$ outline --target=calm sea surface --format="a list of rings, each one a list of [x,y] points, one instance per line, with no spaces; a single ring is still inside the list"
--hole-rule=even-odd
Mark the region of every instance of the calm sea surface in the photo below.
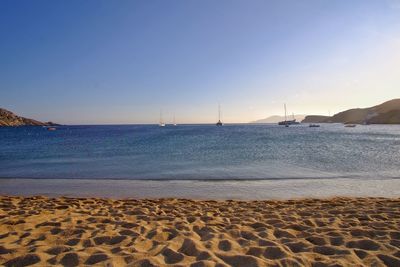
[[[146,125],[102,126],[68,126],[58,127],[56,131],[49,131],[41,127],[0,128],[0,178],[41,178],[124,179],[164,179],[168,180],[195,179],[279,179],[304,178],[327,179],[344,178],[377,179],[400,178],[400,126],[390,126],[372,125],[347,128],[340,124],[324,124],[319,128],[309,128],[307,124],[287,128],[274,125],[226,125],[222,127],[211,125],[187,125],[162,127]]]

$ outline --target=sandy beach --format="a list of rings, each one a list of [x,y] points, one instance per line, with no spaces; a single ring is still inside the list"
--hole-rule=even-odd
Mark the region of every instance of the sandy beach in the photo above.
[[[400,199],[376,198],[352,198],[306,199],[280,201],[197,201],[185,199],[126,199],[82,198],[12,197],[2,196],[0,208],[0,263],[5,266],[45,266],[49,265],[68,266],[88,265],[109,266],[386,266],[400,266]]]

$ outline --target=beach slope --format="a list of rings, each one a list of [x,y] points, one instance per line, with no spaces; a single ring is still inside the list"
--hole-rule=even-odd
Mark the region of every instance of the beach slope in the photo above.
[[[91,265],[108,266],[337,266],[400,266],[400,199],[365,198],[304,199],[280,201],[198,201],[183,199],[129,199],[121,200],[98,198],[4,197],[0,198],[0,264],[6,266],[44,266],[48,265],[71,266]]]

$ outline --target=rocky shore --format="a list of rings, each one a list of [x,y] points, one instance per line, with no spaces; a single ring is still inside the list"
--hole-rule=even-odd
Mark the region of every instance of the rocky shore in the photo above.
[[[59,125],[52,122],[41,122],[36,120],[18,116],[12,112],[2,108],[0,108],[0,127],[3,126],[55,126]]]

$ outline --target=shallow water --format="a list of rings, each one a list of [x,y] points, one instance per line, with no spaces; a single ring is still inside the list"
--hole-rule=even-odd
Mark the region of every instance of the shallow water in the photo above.
[[[152,125],[86,126],[63,126],[53,132],[40,127],[0,128],[0,178],[77,178],[94,179],[99,178],[128,179],[246,179],[329,178],[400,178],[400,126],[386,125],[372,125],[347,128],[340,124],[322,124],[320,128],[310,128],[306,125],[295,126],[287,128],[274,125],[226,125],[218,128],[213,125],[188,125],[160,127]]]
[[[78,197],[104,197],[121,199],[122,198],[179,198],[202,199],[231,199],[254,200],[271,199],[316,198],[323,198],[339,196],[364,197],[400,197],[400,179],[382,178],[378,179],[334,178],[302,179],[241,180],[206,181],[192,180],[132,180],[88,179],[14,179],[2,178],[0,182],[0,195],[20,195],[24,196],[37,195],[43,195],[53,197],[61,196]]]

